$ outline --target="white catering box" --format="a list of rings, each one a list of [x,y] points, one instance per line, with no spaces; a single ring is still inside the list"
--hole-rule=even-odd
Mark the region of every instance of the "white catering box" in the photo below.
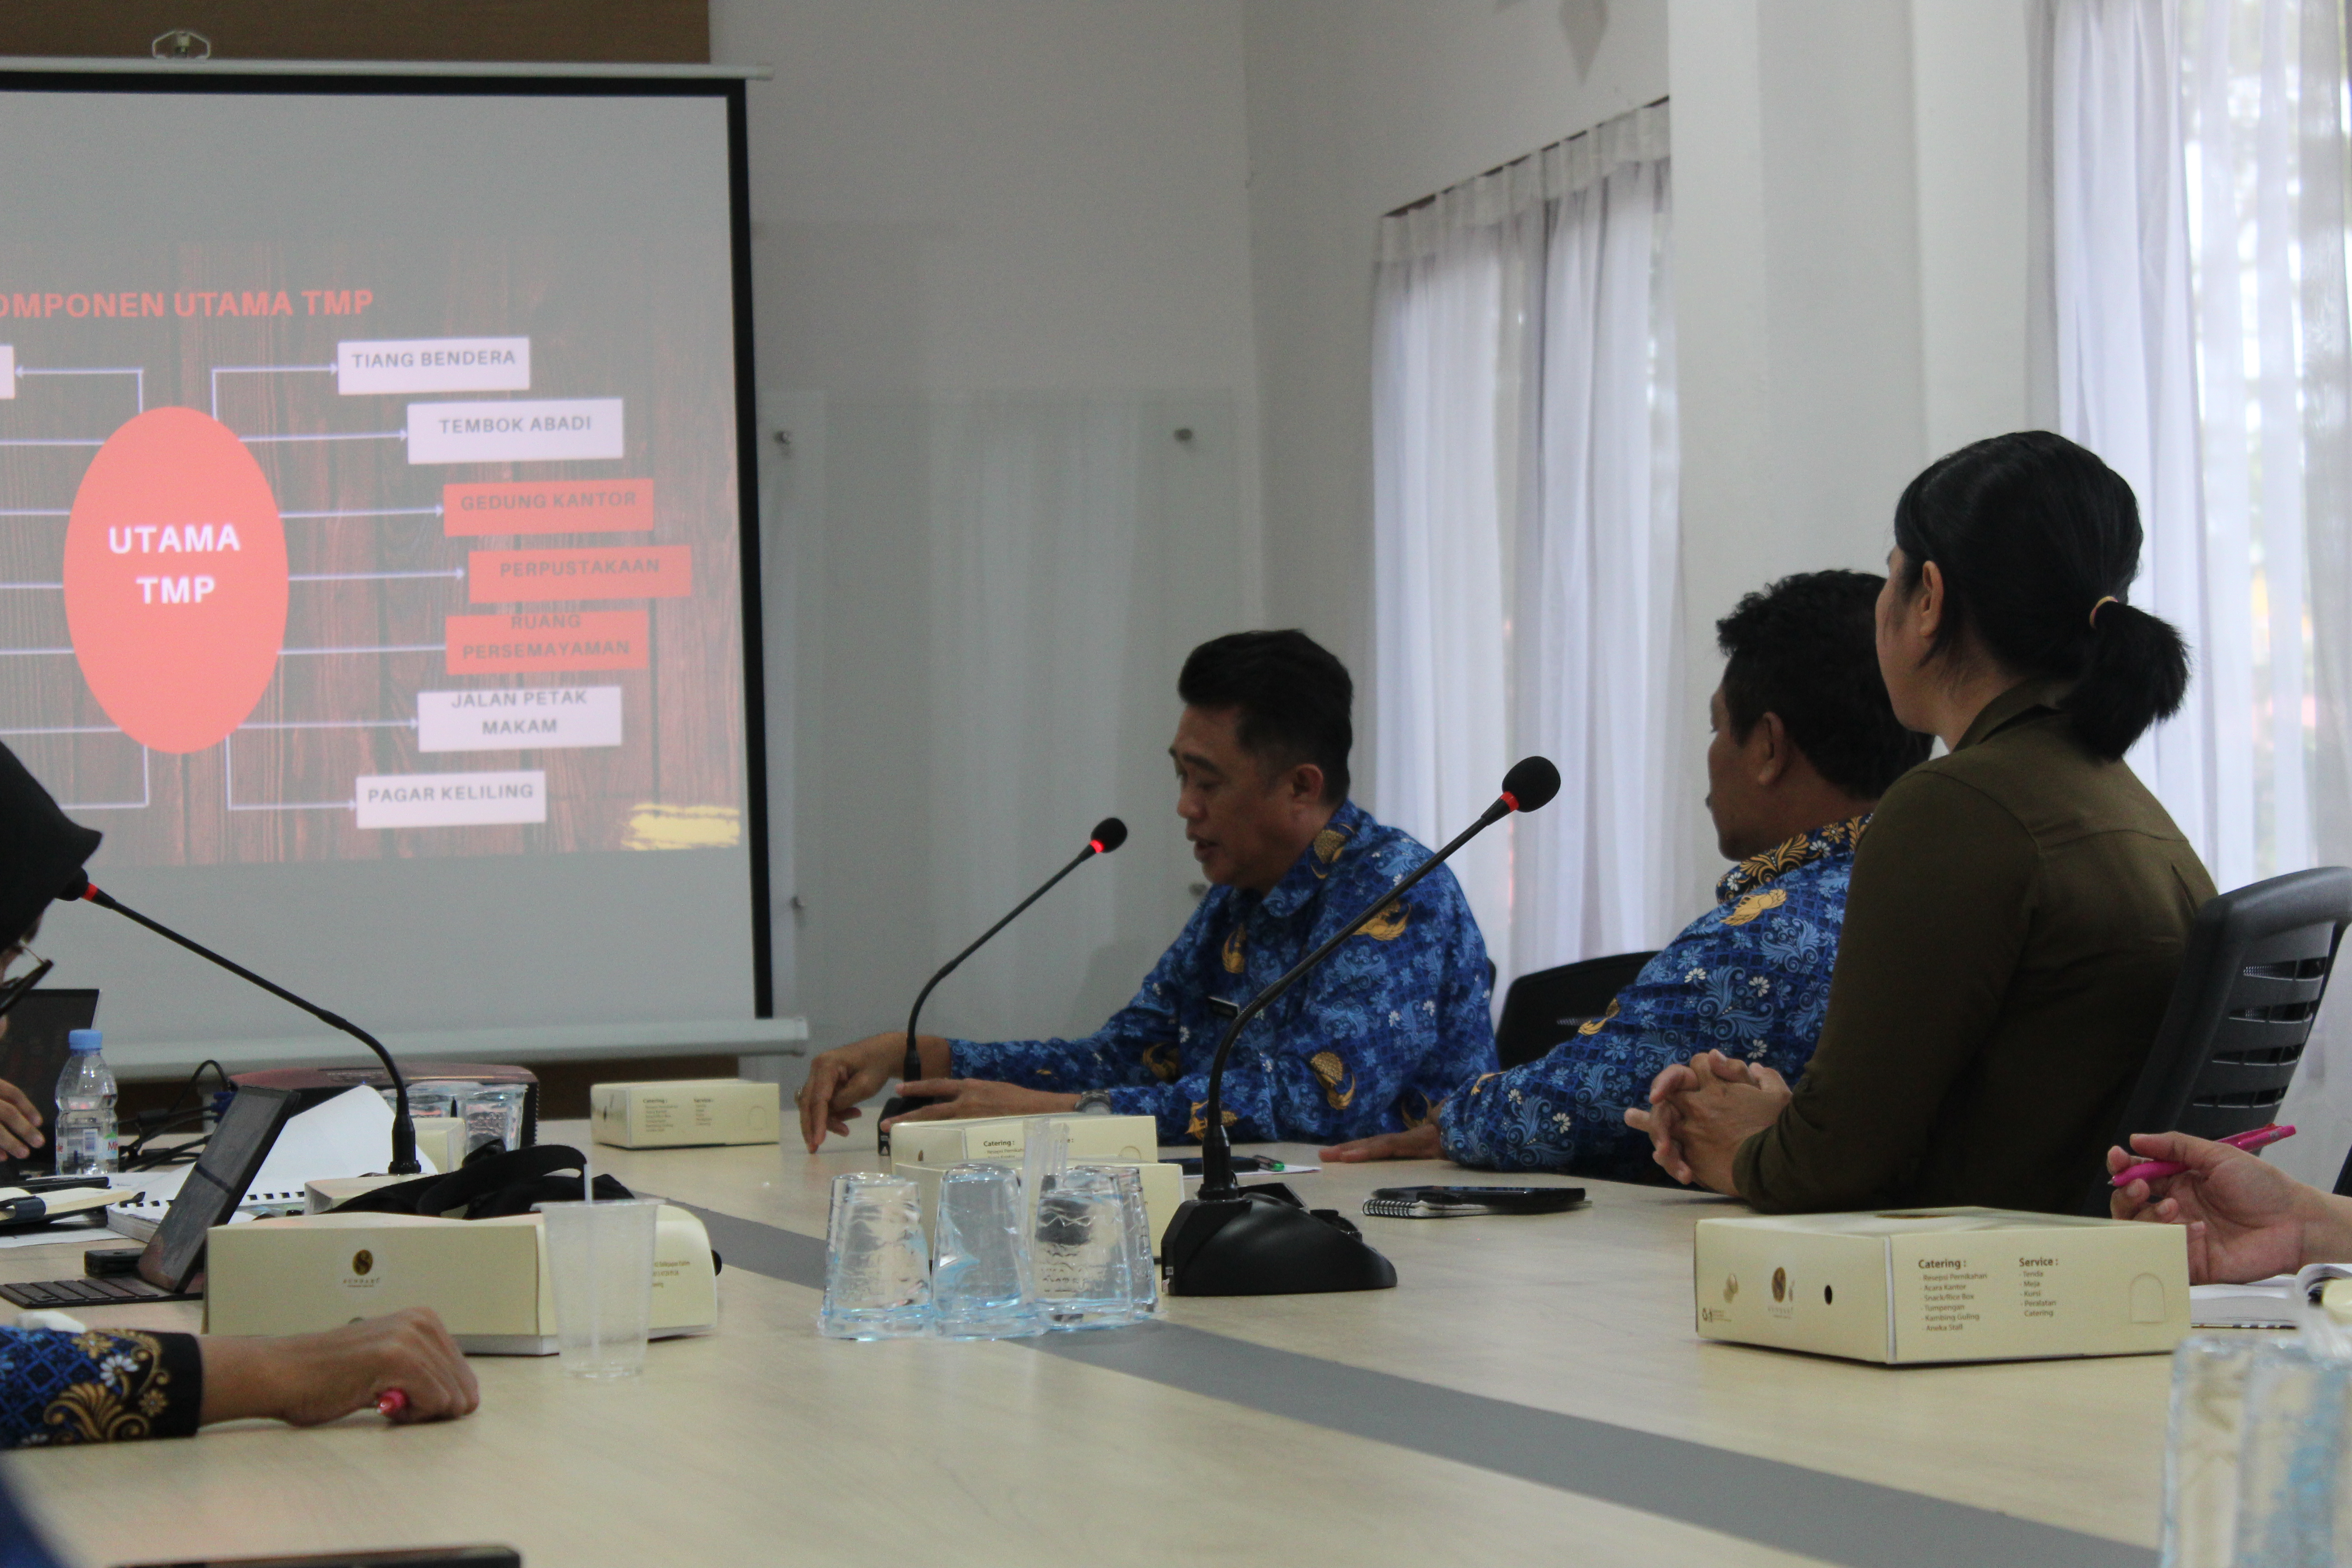
[[[2169,1352],[2190,1330],[2185,1231],[2178,1226],[1971,1207],[1700,1220],[1695,1241],[1696,1319],[1700,1337],[1896,1364]]]

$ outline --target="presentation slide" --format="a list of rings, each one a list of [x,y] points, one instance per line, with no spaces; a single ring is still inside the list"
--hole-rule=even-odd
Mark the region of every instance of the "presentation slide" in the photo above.
[[[638,1017],[750,1016],[754,988],[735,320],[724,98],[695,95],[299,90],[0,92],[0,733],[73,815],[108,836],[92,872],[211,941],[231,926],[255,967],[333,974],[342,1005],[371,993],[394,1030]],[[133,1027],[153,1039],[308,1030],[241,1002],[195,1009],[154,996]],[[135,992],[160,955],[106,932],[102,992]],[[454,964],[497,983],[495,1004],[418,990]],[[284,930],[292,909],[326,916],[329,930]],[[497,952],[451,953],[489,925]],[[614,972],[617,944],[643,960]]]

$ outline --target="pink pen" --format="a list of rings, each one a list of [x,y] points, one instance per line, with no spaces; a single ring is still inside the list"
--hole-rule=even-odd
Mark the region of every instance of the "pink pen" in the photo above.
[[[405,1411],[410,1402],[404,1391],[396,1387],[383,1392],[375,1404],[380,1415],[388,1418],[395,1416]]]
[[[2137,1180],[2153,1180],[2179,1174],[2189,1169],[2189,1165],[2170,1161],[2149,1161],[2128,1166],[2110,1179],[2112,1186],[2124,1187]],[[2219,1141],[2250,1152],[2295,1135],[2296,1130],[2293,1125],[2271,1125],[2228,1136]]]

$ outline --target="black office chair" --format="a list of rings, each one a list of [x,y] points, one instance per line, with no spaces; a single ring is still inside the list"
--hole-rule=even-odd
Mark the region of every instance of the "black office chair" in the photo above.
[[[2307,1043],[2344,931],[2352,921],[2352,868],[2331,867],[2288,874],[2218,895],[2200,910],[2185,947],[2181,970],[2140,1077],[2126,1101],[2115,1142],[2120,1144],[2132,1132],[2176,1131],[2211,1140],[2268,1124],[2284,1100]],[[2103,1162],[2084,1202],[2083,1213],[2105,1215],[2110,1189]]]
[[[1654,952],[1643,952],[1594,958],[1517,977],[1507,992],[1496,1034],[1497,1054],[1505,1068],[1539,1058],[1592,1018],[1601,1016],[1615,994],[1632,982]]]

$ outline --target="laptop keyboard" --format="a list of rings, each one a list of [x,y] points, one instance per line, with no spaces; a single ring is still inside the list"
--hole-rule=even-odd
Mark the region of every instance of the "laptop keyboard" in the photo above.
[[[53,1310],[184,1299],[136,1277],[126,1279],[79,1279],[0,1286],[0,1298],[27,1310]]]

